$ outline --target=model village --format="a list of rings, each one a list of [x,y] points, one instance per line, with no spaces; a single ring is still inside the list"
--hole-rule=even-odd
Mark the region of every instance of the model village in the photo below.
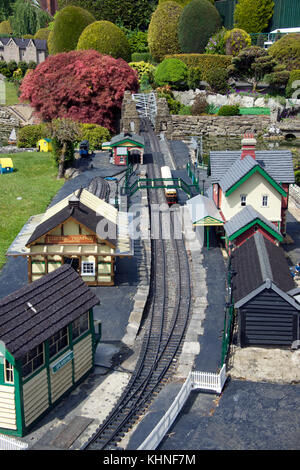
[[[60,117],[49,123],[55,100],[41,119],[43,106],[29,89],[41,69],[61,57],[74,54],[79,73],[81,59],[97,63],[96,52],[88,47],[86,60],[81,50],[39,56],[41,63],[24,77],[19,90],[27,104],[0,108],[0,120],[8,119],[6,148],[0,152],[0,181],[2,194],[13,194],[14,201],[26,211],[23,185],[30,183],[31,174],[21,160],[28,161],[36,155],[42,161],[59,150],[57,186],[50,191],[38,212],[30,212],[6,247],[0,270],[0,449],[27,450],[165,451],[172,450],[299,449],[300,312],[300,193],[295,168],[295,151],[288,145],[292,136],[293,148],[297,147],[300,133],[299,116],[299,99],[294,99],[288,126],[280,118],[281,108],[271,109],[271,114],[221,115],[200,113],[196,116],[170,112],[170,100],[160,91],[130,84],[131,76],[123,90],[118,112],[102,136],[100,145],[94,144],[93,134]],[[0,49],[21,47],[47,49],[45,40],[29,38],[18,40],[0,36]],[[197,102],[197,96],[220,97],[202,79],[190,102]],[[46,125],[34,135],[31,145],[20,144],[26,129]],[[31,198],[38,200],[47,184],[46,178]],[[173,95],[185,107],[187,90]],[[55,1],[46,4],[47,14],[54,15],[57,8]],[[107,68],[129,66],[121,59],[120,65],[106,62]],[[112,109],[106,107],[103,120],[113,117]],[[11,178],[20,178],[25,177],[9,189]],[[192,0],[192,4],[211,3],[206,0]],[[225,136],[218,147],[213,142]],[[59,14],[54,17],[54,33]],[[70,97],[74,108],[77,97]],[[93,104],[95,113],[103,112]],[[110,89],[114,88],[112,71]],[[68,152],[75,154],[68,162]],[[161,2],[162,6],[177,2]]]

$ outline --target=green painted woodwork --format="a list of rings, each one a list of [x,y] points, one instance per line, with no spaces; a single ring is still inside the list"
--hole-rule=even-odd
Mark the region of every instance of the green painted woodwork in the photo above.
[[[16,416],[17,430],[12,430],[4,428],[0,428],[0,433],[7,435],[22,437],[40,420],[76,387],[80,383],[85,380],[94,366],[95,344],[96,344],[94,323],[93,314],[93,308],[88,311],[89,323],[89,329],[73,341],[72,338],[72,322],[68,326],[69,344],[56,355],[49,359],[49,340],[44,341],[44,364],[25,379],[22,378],[22,368],[21,361],[16,361],[0,341],[0,351],[7,360],[14,365],[14,384],[8,384],[4,383],[4,376],[3,365],[0,361],[0,384],[13,387],[15,388],[15,396]],[[92,335],[92,368],[85,373],[80,379],[75,382],[74,369],[74,361],[72,356],[72,387],[62,394],[56,401],[52,403],[51,398],[50,363],[54,363],[60,359],[66,352],[69,348],[73,354],[73,346],[85,339],[88,335]],[[47,371],[48,391],[49,402],[50,406],[29,425],[26,427],[25,422],[23,400],[23,385],[42,372],[46,367]]]
[[[228,189],[225,194],[227,198],[230,194],[231,194],[247,180],[254,174],[257,172],[261,174],[283,197],[287,197],[287,194],[280,185],[273,180],[260,166],[261,165],[258,165],[253,168],[229,189]]]

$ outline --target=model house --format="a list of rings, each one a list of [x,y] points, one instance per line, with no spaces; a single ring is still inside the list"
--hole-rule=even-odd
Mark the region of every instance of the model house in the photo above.
[[[31,217],[9,249],[6,255],[19,256],[26,256],[28,261],[28,276],[29,282],[36,280],[48,273],[52,272],[63,264],[70,264],[88,285],[113,285],[114,283],[116,257],[133,256],[132,240],[129,235],[129,215],[124,212],[119,212],[116,208],[86,189],[81,188],[48,209],[45,213]]]
[[[90,373],[94,366],[94,353],[98,338],[94,328],[93,307],[100,303],[98,298],[70,266],[64,265],[62,267],[0,300],[0,433],[22,436],[48,411]]]
[[[239,242],[244,241],[257,230],[261,230],[262,234],[268,233],[274,242],[282,240],[286,233],[286,213],[288,206],[289,185],[295,182],[293,168],[292,155],[290,151],[260,151],[256,150],[256,141],[253,135],[248,134],[243,138],[241,151],[219,151],[210,153],[210,162],[212,186],[212,198],[224,222],[225,236],[232,241],[242,234],[243,238],[239,238]],[[234,239],[231,237],[235,234]]]
[[[231,257],[232,278],[231,287],[231,300],[237,312],[238,336],[241,347],[249,346],[262,347],[288,347],[297,348],[300,343],[300,304],[296,297],[300,290],[295,287],[283,249],[275,245],[260,233],[256,232],[254,236],[245,241],[242,245],[235,249]]]
[[[129,132],[125,132],[113,137],[109,143],[113,158],[113,163],[116,165],[126,165],[137,162],[143,165],[143,157],[145,144],[144,142],[144,138],[138,135]]]
[[[44,62],[48,54],[47,49],[47,40],[30,39],[16,38],[12,37],[8,38],[0,37],[0,60],[5,60],[3,61],[9,62],[14,60],[18,63],[20,61],[25,61],[27,64],[31,61],[38,63]]]

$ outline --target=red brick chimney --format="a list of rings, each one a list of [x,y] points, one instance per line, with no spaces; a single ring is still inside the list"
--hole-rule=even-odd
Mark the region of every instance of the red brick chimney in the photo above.
[[[243,137],[242,141],[241,160],[245,158],[246,156],[250,156],[255,160],[256,158],[255,153],[256,143],[256,139],[254,138],[254,134],[244,134],[244,139]]]

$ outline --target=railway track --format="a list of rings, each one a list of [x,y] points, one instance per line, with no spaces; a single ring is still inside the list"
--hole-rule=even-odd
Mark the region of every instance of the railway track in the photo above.
[[[120,440],[150,405],[154,397],[176,370],[176,362],[182,347],[190,312],[191,294],[189,264],[183,239],[175,239],[172,235],[174,227],[172,216],[171,218],[170,239],[164,239],[162,235],[163,226],[162,213],[158,212],[159,223],[157,228],[159,236],[151,240],[152,246],[152,267],[150,293],[146,308],[145,330],[142,347],[136,367],[128,384],[115,407],[108,416],[105,421],[81,449],[88,450],[105,450],[116,449]],[[150,125],[144,120],[145,137],[155,155],[159,155],[159,143]],[[166,202],[163,190],[149,190],[150,203],[159,205]],[[160,167],[152,162],[147,165],[148,177],[160,177]]]

